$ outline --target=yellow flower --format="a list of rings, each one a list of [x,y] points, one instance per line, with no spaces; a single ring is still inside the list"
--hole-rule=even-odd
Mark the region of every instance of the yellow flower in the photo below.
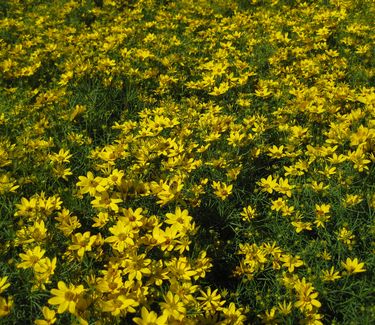
[[[301,220],[297,220],[290,223],[295,227],[296,234],[297,233],[299,233],[303,231],[304,230],[312,230],[311,226],[311,222],[302,222]]]
[[[225,317],[225,320],[221,323],[224,324],[235,324],[240,325],[245,324],[246,318],[246,316],[242,314],[244,312],[243,308],[236,308],[235,304],[232,301],[227,308],[223,308],[222,312]]]
[[[281,158],[286,154],[282,151],[284,150],[284,145],[282,145],[279,147],[273,145],[273,147],[268,149],[270,153],[267,154],[269,157],[277,159]]]
[[[166,214],[167,220],[166,218],[165,223],[172,225],[172,227],[176,227],[179,230],[185,232],[191,228],[191,224],[192,218],[193,217],[189,216],[189,211],[185,209],[185,210],[181,211],[180,207],[176,207],[175,212],[173,213],[168,213]]]
[[[338,240],[343,242],[345,244],[349,246],[349,248],[350,248],[354,241],[355,237],[352,232],[345,227],[344,227],[339,231],[338,236]]]
[[[214,88],[209,94],[213,96],[217,96],[221,95],[225,93],[229,90],[229,86],[228,82],[223,82],[217,87],[215,86]]]
[[[181,301],[179,296],[177,295],[173,295],[172,291],[168,291],[167,295],[164,297],[165,301],[159,304],[161,308],[163,315],[166,315],[168,319],[173,320],[177,320],[182,321],[185,317],[186,313],[186,309],[183,302]]]
[[[262,178],[258,184],[262,187],[262,191],[267,192],[271,194],[278,186],[277,179],[273,179],[271,175],[270,175],[266,178],[268,179]]]
[[[49,307],[44,306],[42,309],[42,311],[44,318],[43,320],[39,319],[34,321],[35,324],[38,325],[50,325],[55,323],[56,321],[56,313],[55,311],[48,308]]]
[[[7,283],[8,276],[7,278],[7,276],[3,276],[5,277],[0,278],[0,294],[6,290],[10,285],[11,284]]]
[[[367,270],[365,269],[364,268],[364,262],[359,262],[357,258],[355,258],[352,260],[351,258],[347,258],[345,263],[343,262],[341,262],[342,265],[345,269],[348,275],[352,275],[351,274],[364,272]]]
[[[166,325],[167,323],[167,315],[158,316],[156,312],[152,311],[149,312],[146,307],[142,307],[141,312],[141,318],[137,317],[133,318],[133,322],[137,324],[138,325]]]
[[[151,263],[151,259],[146,258],[146,254],[142,254],[138,255],[134,254],[130,254],[128,259],[125,260],[123,264],[125,267],[123,274],[127,274],[128,276],[129,281],[131,281],[135,279],[139,281],[141,281],[143,276],[146,275],[150,275],[151,273],[151,269],[150,271],[149,264]]]
[[[323,281],[327,282],[332,281],[334,281],[340,278],[341,278],[338,271],[335,272],[334,266],[332,266],[330,270],[324,270],[322,273],[322,277]]]
[[[319,293],[315,292],[314,293],[314,288],[311,283],[307,283],[304,277],[302,280],[297,281],[297,282],[294,287],[297,293],[298,297],[298,301],[296,301],[294,305],[298,308],[303,312],[308,311],[306,312],[310,312],[315,308],[319,308],[321,307],[321,303],[316,299]]]
[[[65,151],[64,149],[60,149],[59,152],[60,153],[53,153],[49,155],[49,157],[53,163],[54,162],[60,164],[65,163],[69,163],[72,156],[69,149]]]
[[[229,137],[227,138],[228,144],[234,147],[241,146],[241,145],[243,142],[242,141],[245,137],[246,136],[245,134],[240,132],[241,131],[231,131]]]
[[[70,283],[68,288],[63,281],[58,281],[58,289],[51,289],[51,293],[56,296],[51,298],[48,301],[49,304],[54,305],[59,305],[58,309],[58,313],[63,313],[68,310],[70,313],[74,314],[76,310],[76,306],[81,296],[85,289],[84,289],[83,285],[75,286]]]
[[[291,190],[295,187],[294,185],[290,185],[288,179],[279,178],[279,182],[275,189],[278,192],[286,195],[289,197],[291,197],[292,193]]]
[[[13,305],[13,300],[10,296],[7,300],[6,298],[0,297],[0,317],[3,317],[9,314],[11,309]]]
[[[33,267],[40,261],[43,256],[45,252],[45,250],[40,248],[40,246],[36,246],[34,249],[30,250],[27,251],[26,254],[20,253],[19,255],[23,261],[17,265],[17,268],[21,268],[25,269]]]
[[[77,251],[77,253],[78,257],[82,259],[85,252],[87,251],[91,251],[92,247],[92,246],[96,240],[96,235],[91,236],[90,232],[88,231],[83,234],[81,233],[77,233],[73,235],[72,240],[72,245],[68,246],[68,250],[72,250]]]
[[[49,283],[50,278],[54,273],[56,266],[57,259],[55,256],[51,261],[48,257],[44,257],[46,258],[43,258],[34,266],[35,276],[38,281],[38,284]]]
[[[133,308],[136,307],[140,304],[139,303],[133,299],[128,297],[124,295],[120,295],[115,298],[111,300],[103,302],[103,305],[102,310],[105,312],[110,312],[113,316],[117,316],[124,312],[129,312],[134,313],[137,311]]]
[[[232,193],[233,185],[229,185],[229,186],[224,183],[220,182],[213,181],[212,187],[215,191],[215,195],[216,195],[223,200],[224,200]]]
[[[272,211],[276,210],[274,211],[279,211],[281,209],[286,207],[286,203],[284,199],[283,198],[279,198],[276,200],[272,200],[272,204],[271,209]]]
[[[105,191],[98,193],[95,195],[95,199],[91,201],[91,203],[94,208],[101,209],[110,209],[115,212],[118,212],[119,210],[117,203],[120,203],[124,200],[109,195],[108,191]]]
[[[252,208],[249,204],[248,206],[243,208],[242,212],[239,214],[242,216],[242,220],[245,221],[247,221],[255,218],[256,212],[255,208]]]
[[[291,302],[287,303],[284,299],[283,302],[278,304],[278,309],[281,314],[286,315],[290,314],[292,310],[292,304]]]
[[[292,273],[296,267],[299,267],[305,264],[303,262],[300,258],[297,254],[294,258],[292,255],[287,254],[283,254],[280,259],[284,264],[282,265],[285,267],[287,267],[289,272]]]
[[[101,192],[106,190],[105,186],[107,185],[107,181],[104,179],[100,177],[94,177],[93,173],[89,171],[87,174],[87,177],[83,176],[78,177],[80,181],[75,184],[80,187],[80,193],[83,194],[88,193],[92,196],[95,196],[97,192]]]
[[[109,228],[109,231],[114,235],[105,239],[105,242],[109,242],[113,248],[119,251],[119,252],[123,252],[126,247],[130,245],[134,245],[134,242],[132,238],[134,237],[134,232],[132,227],[124,222],[120,220],[113,227]]]
[[[210,312],[215,312],[222,309],[222,307],[221,307],[225,302],[225,300],[221,301],[221,296],[218,292],[218,289],[215,289],[213,292],[209,286],[206,292],[200,290],[202,296],[196,298],[197,300],[202,302],[202,307],[205,311]]]

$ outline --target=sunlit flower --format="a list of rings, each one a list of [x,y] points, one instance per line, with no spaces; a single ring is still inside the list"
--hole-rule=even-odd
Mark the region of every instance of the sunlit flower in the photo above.
[[[357,258],[352,259],[347,257],[346,262],[341,262],[341,264],[345,269],[348,275],[354,274],[357,273],[365,272],[366,270],[364,267],[365,263],[363,262],[359,262]]]
[[[48,301],[49,304],[54,305],[58,305],[58,313],[64,313],[66,310],[73,314],[76,312],[76,306],[81,296],[85,289],[84,289],[83,285],[76,286],[70,283],[68,288],[63,281],[58,281],[58,289],[52,289],[51,292],[55,297],[50,298]]]

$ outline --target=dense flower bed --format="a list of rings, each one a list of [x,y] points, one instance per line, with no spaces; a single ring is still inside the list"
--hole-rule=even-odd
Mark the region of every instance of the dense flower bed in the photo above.
[[[249,324],[256,323],[275,324],[369,324],[375,317],[373,273],[374,268],[375,160],[375,52],[372,19],[375,15],[374,1],[334,0],[325,1],[273,0],[224,1],[90,0],[73,1],[7,0],[0,3],[0,216],[0,324]]]

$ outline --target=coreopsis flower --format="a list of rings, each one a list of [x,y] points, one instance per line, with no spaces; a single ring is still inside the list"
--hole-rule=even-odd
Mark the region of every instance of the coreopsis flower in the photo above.
[[[219,310],[221,310],[225,302],[225,300],[221,300],[221,296],[218,292],[218,288],[213,291],[210,287],[208,287],[206,293],[202,290],[200,290],[201,296],[200,296],[196,298],[200,303],[202,307],[205,311],[209,313],[213,313]]]
[[[318,293],[314,291],[314,288],[311,283],[306,282],[305,277],[301,280],[297,281],[297,282],[294,287],[296,291],[298,299],[295,303],[294,306],[298,308],[303,312],[310,312],[315,308],[319,308],[321,307],[321,303],[316,299],[318,297]]]
[[[228,185],[224,183],[220,182],[213,181],[212,187],[215,191],[214,190],[215,195],[224,200],[232,193],[233,185]]]
[[[310,222],[304,222],[299,219],[296,220],[290,223],[295,227],[296,234],[297,233],[299,233],[303,231],[304,230],[312,230],[312,223]]]
[[[86,251],[90,251],[92,250],[92,246],[96,240],[96,235],[93,235],[88,231],[83,234],[81,233],[77,233],[72,236],[72,243],[73,244],[69,245],[68,250],[75,251],[76,251],[79,258],[82,259],[84,254]]]
[[[135,317],[132,319],[135,324],[140,325],[152,325],[150,324],[157,325],[166,325],[167,323],[168,316],[165,314],[158,316],[156,312],[152,311],[149,312],[146,307],[142,307],[141,312],[141,317]]]
[[[256,183],[262,188],[261,190],[268,193],[272,194],[274,190],[278,187],[277,178],[273,179],[271,174],[266,178],[268,179],[262,178],[261,178],[260,182]]]
[[[107,182],[107,180],[103,178],[99,177],[94,177],[93,173],[89,171],[86,176],[80,176],[78,177],[80,181],[75,184],[80,187],[80,193],[83,194],[88,193],[92,196],[96,196],[97,192],[102,192],[106,190]]]
[[[38,282],[37,282],[36,286],[39,286],[43,288],[45,283],[49,283],[50,281],[51,276],[53,275],[56,268],[56,265],[57,259],[55,256],[52,260],[47,257],[43,257],[34,267],[35,277]]]
[[[168,203],[175,199],[178,196],[182,189],[184,185],[181,179],[176,178],[164,183],[162,180],[158,183],[154,182],[151,183],[151,188],[152,192],[160,199],[156,202],[162,206],[163,206]]]
[[[239,131],[231,131],[229,137],[227,138],[228,144],[234,147],[242,146],[241,145],[246,135],[246,134],[238,130]]]
[[[249,205],[248,206],[243,208],[242,212],[239,214],[242,216],[242,220],[244,221],[248,221],[255,218],[256,214],[256,212],[255,208],[254,208]]]
[[[270,308],[272,309],[267,310],[262,314],[258,314],[257,316],[261,319],[263,324],[273,324],[276,322],[277,314],[277,308],[275,307]]]
[[[166,214],[167,220],[166,218],[165,223],[172,225],[172,227],[177,227],[178,230],[185,232],[191,228],[191,222],[193,218],[189,215],[189,211],[185,209],[181,211],[180,207],[176,207],[175,212],[173,213],[168,213]]]
[[[286,195],[290,198],[292,194],[292,189],[296,187],[294,185],[290,185],[288,179],[284,179],[280,177],[278,183],[278,184],[275,189],[278,192]]]
[[[344,228],[341,228],[338,234],[338,240],[349,246],[350,249],[354,243],[355,237],[350,229],[349,231],[346,227],[342,227]]]
[[[296,268],[304,265],[303,261],[302,261],[298,255],[294,256],[293,256],[289,254],[283,254],[280,259],[283,263],[283,266],[288,268],[288,270],[290,273],[294,272],[295,267]]]
[[[284,299],[283,302],[278,303],[278,311],[283,315],[287,315],[291,313],[292,309],[292,303],[290,302],[287,303]]]
[[[363,201],[363,198],[359,195],[349,194],[348,193],[343,201],[345,207],[352,206],[353,206]]]
[[[122,313],[131,312],[129,313],[134,313],[136,312],[135,307],[139,306],[139,302],[136,301],[132,298],[128,297],[125,295],[118,295],[118,296],[108,301],[103,301],[102,311],[106,312],[110,312],[113,316],[117,316],[121,314]]]
[[[282,151],[284,151],[284,145],[282,145],[279,147],[273,145],[273,147],[268,149],[269,153],[268,154],[269,157],[277,159],[281,158],[286,154]]]
[[[76,306],[80,299],[81,299],[82,295],[85,290],[83,285],[76,286],[72,284],[67,285],[62,281],[58,281],[58,289],[52,289],[51,292],[55,297],[53,297],[48,300],[48,303],[52,305],[58,305],[58,313],[63,313],[67,310],[69,313],[76,314]]]
[[[175,320],[182,321],[185,317],[186,313],[186,309],[183,302],[182,302],[180,298],[176,293],[175,295],[170,291],[169,290],[167,294],[164,298],[165,302],[161,302],[159,305],[164,316],[165,314],[169,320]]]
[[[95,199],[91,201],[91,203],[94,208],[100,209],[104,209],[108,210],[109,209],[115,212],[119,212],[119,208],[117,204],[122,202],[123,200],[114,196],[111,196],[107,191],[103,191],[103,192],[98,193],[95,195]]]
[[[363,262],[359,262],[357,258],[352,259],[347,257],[346,262],[341,262],[341,264],[345,269],[347,274],[349,275],[357,273],[365,272],[366,270],[364,267],[365,263]]]
[[[56,313],[55,311],[48,308],[49,307],[44,306],[42,309],[42,311],[44,319],[38,319],[34,321],[35,325],[51,325],[55,323],[56,321]]]
[[[69,163],[72,156],[72,154],[70,154],[70,150],[68,149],[69,150],[60,149],[58,153],[53,153],[49,155],[50,160],[53,162],[60,164],[65,163]]]
[[[6,298],[2,297],[0,297],[0,317],[2,317],[7,316],[10,312],[12,308],[13,304],[13,298],[11,297]]]
[[[4,292],[10,285],[11,284],[7,282],[8,276],[3,276],[5,277],[0,277],[0,294]]]
[[[151,262],[151,259],[147,258],[146,259],[146,254],[142,254],[138,255],[134,254],[130,254],[128,259],[125,260],[122,265],[125,267],[123,274],[127,274],[130,281],[134,279],[141,281],[144,276],[150,276],[151,274],[151,270],[149,266]]]
[[[242,308],[236,308],[236,306],[232,301],[229,305],[229,307],[223,308],[222,312],[225,318],[225,319],[220,323],[229,325],[230,324],[235,324],[240,325],[245,324],[246,320],[246,316],[242,313],[244,313],[244,309]]]
[[[15,212],[14,216],[29,217],[34,216],[37,206],[38,200],[34,197],[29,200],[23,197],[20,204],[16,204],[17,211]]]
[[[123,252],[126,247],[130,245],[134,245],[134,239],[133,241],[134,233],[133,228],[129,224],[119,220],[113,227],[109,228],[109,231],[113,234],[104,240],[106,241],[104,242],[109,242],[113,248],[119,251],[119,252]]]
[[[284,199],[283,198],[279,198],[276,200],[272,200],[272,204],[271,209],[273,211],[280,211],[281,209],[286,207],[286,203]]]
[[[191,281],[191,278],[195,276],[196,275],[196,271],[191,267],[187,258],[183,256],[178,257],[180,258],[173,258],[172,260],[168,261],[165,263],[169,271],[169,276],[173,276],[176,280],[183,281]]]
[[[39,246],[37,246],[33,249],[26,250],[26,254],[22,253],[19,254],[23,262],[19,263],[16,268],[21,268],[25,269],[33,267],[41,260],[45,252],[46,251]]]
[[[323,270],[322,273],[322,277],[323,281],[328,282],[332,281],[332,282],[336,280],[341,278],[338,271],[335,271],[334,266],[332,266],[331,269],[327,270]]]

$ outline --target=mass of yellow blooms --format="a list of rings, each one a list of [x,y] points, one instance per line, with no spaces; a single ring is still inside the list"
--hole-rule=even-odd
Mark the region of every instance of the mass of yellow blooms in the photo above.
[[[213,0],[181,1],[135,0],[4,0],[0,5],[0,311],[0,324],[156,324],[368,324],[375,318],[375,308],[371,302],[375,223],[375,39],[371,16],[375,16],[373,0]]]

